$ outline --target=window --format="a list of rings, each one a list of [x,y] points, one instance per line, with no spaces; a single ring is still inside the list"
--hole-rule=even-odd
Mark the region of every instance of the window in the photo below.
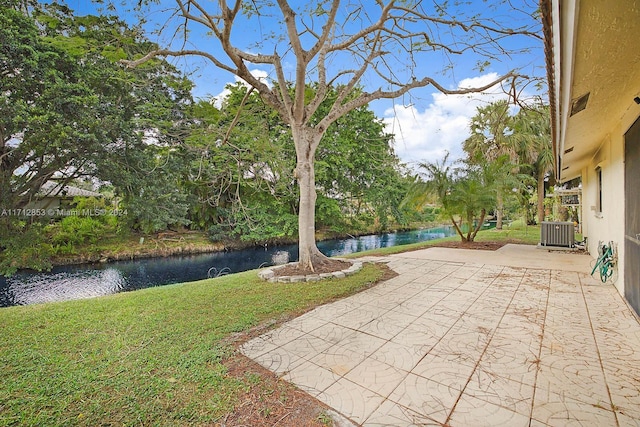
[[[601,167],[597,167],[596,170],[597,186],[596,209],[596,215],[600,216],[602,213],[602,171]]]

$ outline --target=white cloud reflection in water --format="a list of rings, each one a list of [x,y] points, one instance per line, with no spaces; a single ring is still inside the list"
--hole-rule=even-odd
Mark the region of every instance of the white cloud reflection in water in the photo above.
[[[54,301],[63,301],[96,297],[116,293],[125,288],[126,281],[122,273],[114,268],[107,268],[102,270],[85,270],[73,272],[47,273],[37,273],[27,276],[18,276],[7,279],[15,304],[22,305],[42,303]]]

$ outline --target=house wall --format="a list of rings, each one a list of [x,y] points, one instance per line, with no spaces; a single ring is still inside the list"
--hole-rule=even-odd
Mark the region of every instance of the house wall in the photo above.
[[[60,202],[60,198],[54,197],[43,197],[45,198],[38,199],[29,203],[24,209],[56,209],[60,208],[61,204]]]
[[[583,223],[583,234],[588,237],[588,251],[595,259],[598,255],[598,244],[600,240],[606,242],[613,241],[617,246],[618,256],[617,279],[614,284],[620,293],[624,296],[624,263],[625,221],[624,208],[625,204],[624,183],[624,135],[638,117],[638,109],[636,104],[630,104],[622,120],[609,133],[588,165],[582,171]],[[602,171],[602,213],[596,212],[598,193],[598,180],[596,171],[599,166]]]

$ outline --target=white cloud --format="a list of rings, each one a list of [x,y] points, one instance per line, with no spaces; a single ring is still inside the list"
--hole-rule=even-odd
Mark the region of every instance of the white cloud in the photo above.
[[[216,108],[221,108],[222,103],[227,96],[231,93],[226,87],[227,86],[225,83],[225,88],[217,95],[211,97],[211,101]],[[265,83],[269,86],[268,78],[268,74],[266,71],[255,69],[250,71],[250,73],[259,80]],[[249,88],[249,84],[244,80],[238,76],[234,76],[235,83],[240,82]]]
[[[430,162],[441,160],[447,151],[451,153],[450,160],[454,160],[463,157],[462,143],[469,135],[469,121],[476,113],[477,107],[507,97],[499,88],[487,93],[460,95],[445,95],[439,92],[431,94],[432,102],[422,109],[414,105],[396,106],[384,110],[383,121],[386,126],[386,131],[395,135],[395,149],[397,154],[403,162],[410,164],[426,161]],[[491,73],[486,75],[462,80],[459,84],[459,88],[482,86],[496,79],[499,75]]]

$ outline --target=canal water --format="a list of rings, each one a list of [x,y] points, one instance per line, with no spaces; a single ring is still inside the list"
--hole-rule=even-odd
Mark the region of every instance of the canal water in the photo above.
[[[230,273],[235,273],[267,266],[297,261],[298,253],[297,245],[262,248],[258,247],[235,251],[123,261],[55,267],[49,272],[44,273],[21,271],[8,278],[0,276],[0,307],[41,303],[87,298],[182,282],[195,281]],[[450,226],[437,228],[323,241],[317,243],[319,250],[327,256],[339,256],[374,249],[395,246],[452,236],[455,232]]]

